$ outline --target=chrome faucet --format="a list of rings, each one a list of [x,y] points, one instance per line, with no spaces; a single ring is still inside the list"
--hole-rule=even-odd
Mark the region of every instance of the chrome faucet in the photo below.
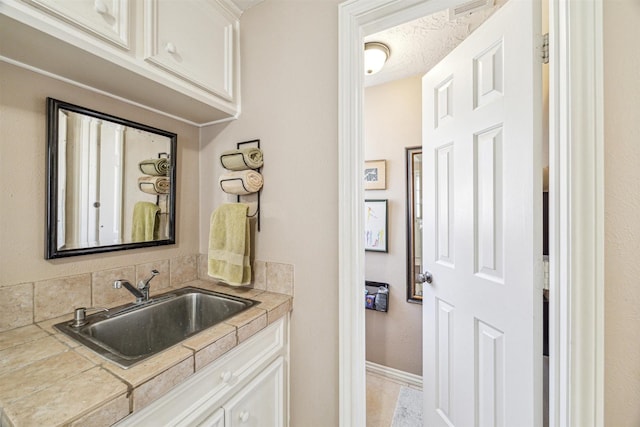
[[[114,289],[119,289],[123,286],[131,293],[136,297],[136,304],[140,304],[149,300],[149,296],[150,282],[155,276],[159,274],[158,270],[153,269],[150,276],[146,279],[142,280],[138,283],[137,288],[132,285],[127,281],[122,279],[116,280],[113,285]]]

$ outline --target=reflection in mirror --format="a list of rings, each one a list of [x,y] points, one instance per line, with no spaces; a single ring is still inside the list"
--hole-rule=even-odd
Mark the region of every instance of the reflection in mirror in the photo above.
[[[176,176],[175,159],[177,135],[172,133],[56,100],[48,97],[47,245],[46,259],[175,243],[175,200]]]
[[[408,147],[406,151],[407,193],[407,295],[407,301],[412,302],[421,303],[423,296],[423,284],[417,281],[417,275],[423,271],[422,248],[422,226],[423,222],[422,189],[422,147]]]

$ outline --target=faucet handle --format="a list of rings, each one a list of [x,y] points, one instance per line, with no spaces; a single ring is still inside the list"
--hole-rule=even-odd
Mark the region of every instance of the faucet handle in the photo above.
[[[138,284],[138,288],[141,289],[148,287],[149,282],[156,276],[161,273],[156,269],[151,269],[151,274],[147,279],[139,281]]]

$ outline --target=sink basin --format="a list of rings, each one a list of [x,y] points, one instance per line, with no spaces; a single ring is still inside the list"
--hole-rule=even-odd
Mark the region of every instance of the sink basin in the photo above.
[[[53,326],[57,329],[106,358],[126,369],[174,345],[191,336],[225,320],[259,303],[259,302],[193,287],[189,287],[157,296],[142,304],[129,304],[111,309],[106,313],[99,313],[87,316],[85,325],[78,327],[72,326],[72,321],[64,322]]]

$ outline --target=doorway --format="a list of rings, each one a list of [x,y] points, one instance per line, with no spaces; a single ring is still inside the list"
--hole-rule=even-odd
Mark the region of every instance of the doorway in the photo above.
[[[426,268],[433,273],[433,283],[426,286],[424,337],[425,393],[428,397],[424,417],[428,420],[435,404],[437,416],[469,426],[474,412],[456,390],[474,389],[475,399],[486,403],[480,407],[496,408],[493,417],[505,412],[517,402],[538,396],[542,381],[542,290],[532,284],[542,279],[542,272],[524,273],[542,264],[541,233],[542,216],[540,180],[542,175],[541,152],[543,128],[539,120],[542,110],[542,60],[524,54],[540,30],[523,32],[525,25],[540,26],[541,20],[532,7],[513,1],[459,17],[451,17],[451,9],[364,38],[368,42],[386,43],[394,54],[387,64],[390,73],[397,68],[403,53],[415,45],[427,64],[413,80],[413,89],[403,91],[398,81],[372,87],[365,76],[364,142],[366,159],[385,158],[390,172],[402,169],[394,159],[399,144],[426,145],[425,194],[425,221],[418,234],[425,232]],[[422,355],[422,331],[413,342],[385,346],[386,353],[379,355],[380,337],[387,336],[388,341],[410,333],[411,323],[405,324],[403,333],[387,333],[401,312],[416,309],[395,298],[391,317],[373,316],[366,311],[367,363],[374,358],[398,364],[397,356]],[[396,284],[392,271],[404,264],[391,262],[400,249],[392,247],[388,254],[366,254],[366,280],[381,279]],[[393,219],[399,213],[398,198],[394,191],[400,184],[392,178],[386,191],[375,191],[376,196],[389,197],[390,240],[398,240],[399,228]],[[478,73],[496,71],[492,79],[480,79],[473,110],[469,110],[472,97],[463,89],[477,83],[469,66],[477,64]],[[486,351],[487,346],[497,346],[509,358],[513,351],[519,353],[508,366],[518,364],[517,375],[508,375],[501,356],[489,361],[493,353]],[[511,393],[502,395],[499,388],[484,388],[481,384],[498,383],[502,375]],[[482,367],[478,382],[459,373],[476,365]],[[516,223],[510,220],[524,210],[536,220]],[[434,85],[439,94],[434,100],[444,109],[432,119],[434,89],[428,85]],[[472,331],[472,318],[492,327]],[[478,187],[474,211],[470,187],[472,180]],[[518,315],[498,308],[508,303],[512,307],[518,304]],[[403,32],[414,37],[398,36],[404,43],[393,44],[393,35]],[[532,413],[542,413],[542,392]],[[367,425],[376,409],[367,405]],[[481,348],[475,351],[472,339],[475,334]],[[371,198],[370,186],[365,185],[365,198]],[[402,97],[384,91],[393,87]],[[521,21],[517,30],[507,23]],[[408,128],[417,129],[418,135],[409,135]],[[535,97],[531,91],[531,81],[535,81]],[[535,133],[524,130],[535,124]],[[422,374],[422,362],[414,371]],[[467,226],[474,217],[476,227]],[[536,98],[537,104],[522,101]],[[376,77],[388,74],[384,68]],[[476,239],[468,233],[475,228]],[[478,156],[470,154],[473,145]],[[523,416],[519,409],[514,418]],[[472,248],[465,244],[476,241]]]
[[[377,251],[368,238],[365,242],[365,284],[383,284],[387,289],[367,285],[365,298],[374,303],[365,310],[367,392],[367,427],[389,427],[394,419],[399,419],[406,413],[415,413],[413,407],[421,408],[422,372],[422,306],[413,293],[409,293],[412,274],[409,266],[416,263],[410,252],[411,235],[421,236],[421,227],[415,226],[416,233],[411,233],[415,221],[409,219],[410,195],[407,187],[413,180],[409,180],[407,147],[418,147],[421,143],[421,76],[417,75],[366,87],[364,103],[364,144],[366,165],[385,164],[384,185],[365,185],[365,212],[369,213],[365,225],[367,229],[374,228],[378,219],[383,217],[387,220],[383,232],[385,245]],[[383,307],[378,307],[374,300],[382,290],[385,303]],[[394,55],[400,55],[398,45],[393,45]],[[384,42],[391,44],[382,33],[378,37]],[[366,236],[378,236],[375,231]]]
[[[550,308],[552,334],[551,353],[555,356],[551,368],[551,425],[571,425],[576,418],[584,425],[596,425],[602,416],[602,274],[591,277],[581,277],[580,286],[573,286],[577,272],[593,265],[602,265],[602,196],[593,200],[592,194],[601,195],[602,148],[601,123],[601,97],[602,77],[601,68],[602,2],[565,2],[553,1],[550,8],[552,49],[551,90],[552,103],[551,124],[552,134],[550,156],[554,173],[550,178],[551,198],[551,251],[559,256],[550,271],[552,292],[558,294],[557,304]],[[362,36],[455,5],[455,1],[416,1],[398,2],[387,0],[352,0],[340,5],[340,93],[339,104],[340,172],[340,356],[340,425],[364,425],[364,317],[360,284],[364,282],[364,252],[361,240],[362,220],[362,186],[360,173],[364,159],[362,145]],[[570,74],[571,64],[592,64],[594,72],[579,76]],[[578,156],[574,153],[577,142],[571,137],[577,133],[582,137],[578,143],[594,148]],[[571,243],[578,232],[589,244],[573,251]],[[578,97],[577,88],[588,89],[594,96]],[[588,173],[594,164],[599,172],[594,180]],[[580,377],[580,392],[569,386]],[[574,224],[585,225],[576,231]]]

